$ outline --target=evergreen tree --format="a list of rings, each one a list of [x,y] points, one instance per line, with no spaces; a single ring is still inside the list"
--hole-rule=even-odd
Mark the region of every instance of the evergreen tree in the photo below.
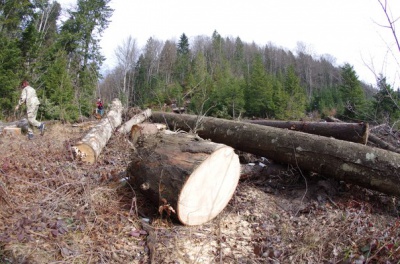
[[[387,83],[386,78],[380,75],[377,80],[377,85],[379,90],[374,96],[375,100],[373,105],[376,112],[377,121],[382,122],[388,122],[389,124],[396,120],[400,117],[400,98],[398,97],[398,93],[394,92],[391,86]]]
[[[243,75],[244,55],[244,45],[240,38],[238,36],[235,41],[235,46],[234,59],[232,68],[235,76],[242,79]]]
[[[61,28],[61,36],[60,41],[67,53],[69,60],[68,65],[70,74],[76,73],[77,78],[76,83],[77,88],[75,97],[80,107],[81,114],[87,115],[91,113],[92,106],[91,102],[94,96],[95,88],[100,77],[99,69],[104,59],[100,52],[99,39],[102,33],[107,27],[113,11],[108,5],[111,0],[78,0],[76,11],[69,11],[70,18],[65,22]]]
[[[306,93],[304,88],[300,84],[300,78],[296,74],[293,66],[289,66],[287,70],[284,82],[284,90],[288,95],[288,99],[286,105],[286,117],[290,119],[295,120],[304,117],[306,108]]]
[[[250,73],[250,77],[247,84],[245,92],[245,104],[246,114],[253,116],[260,116],[264,117],[273,114],[274,105],[273,98],[273,90],[272,83],[268,82],[268,79],[259,53],[255,58],[252,65]]]
[[[20,91],[18,88],[20,84],[21,80],[22,70],[20,62],[22,58],[17,42],[11,39],[4,37],[3,33],[0,32],[0,61],[3,63],[0,63],[0,119],[1,119],[12,114],[15,105],[20,95]]]
[[[365,117],[365,113],[366,99],[361,84],[355,71],[350,64],[346,63],[345,65],[341,67],[341,84],[339,88],[344,105],[343,118],[348,119],[361,118]]]
[[[176,73],[176,77],[179,82],[184,89],[185,90],[187,89],[186,85],[187,85],[186,81],[187,81],[189,70],[190,72],[189,66],[190,68],[190,56],[189,41],[186,35],[183,33],[180,38],[177,48],[177,52]]]

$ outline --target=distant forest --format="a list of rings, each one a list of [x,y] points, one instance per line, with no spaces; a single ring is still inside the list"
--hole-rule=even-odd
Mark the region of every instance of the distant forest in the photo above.
[[[150,37],[144,47],[139,49],[133,36],[127,38],[116,50],[117,66],[102,75],[100,70],[104,61],[99,44],[101,34],[109,24],[113,11],[109,6],[110,0],[78,0],[74,10],[62,10],[58,3],[45,0],[1,1],[0,12],[0,119],[15,115],[13,110],[19,96],[19,86],[22,79],[28,79],[37,90],[42,104],[39,110],[40,118],[73,121],[92,114],[96,97],[101,96],[106,103],[115,98],[121,99],[125,106],[168,110],[171,106],[184,107],[188,113],[233,119],[242,118],[262,118],[286,120],[317,119],[332,116],[348,121],[384,122],[399,126],[400,112],[400,88],[390,86],[383,75],[379,74],[375,86],[368,86],[361,81],[351,64],[337,65],[333,56],[325,55],[316,57],[307,52],[307,47],[300,42],[295,53],[269,43],[264,46],[244,42],[239,38],[223,37],[215,30],[211,36],[197,36],[189,40],[185,33],[181,34],[178,41],[172,40],[161,41]]]

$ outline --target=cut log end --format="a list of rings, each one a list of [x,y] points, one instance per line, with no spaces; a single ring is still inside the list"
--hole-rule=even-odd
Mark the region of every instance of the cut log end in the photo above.
[[[96,161],[95,152],[89,145],[85,144],[78,144],[72,147],[72,149],[73,155],[75,159],[85,162],[89,164],[93,164]]]
[[[240,176],[240,164],[239,159],[231,147],[225,146],[212,153],[191,175],[183,187],[179,196],[177,207],[177,215],[181,223],[188,225],[197,225],[202,224],[212,219],[220,213],[226,206],[233,195],[238,183]]]

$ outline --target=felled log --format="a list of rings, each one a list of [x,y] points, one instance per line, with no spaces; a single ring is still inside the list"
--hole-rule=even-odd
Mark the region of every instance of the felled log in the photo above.
[[[368,140],[376,146],[380,148],[395,152],[400,153],[400,148],[398,148],[390,143],[385,141],[381,139],[376,135],[375,134],[370,132],[369,134],[368,132]],[[332,117],[328,117],[325,119],[329,122],[331,122],[337,124],[347,124],[339,119]],[[370,129],[370,131],[377,129],[379,127],[384,126],[384,124],[378,126],[376,126]]]
[[[143,122],[150,117],[151,117],[152,111],[151,113],[151,109],[147,109],[142,112],[141,113],[134,116],[128,121],[123,124],[117,131],[121,133],[125,134],[131,131],[132,126],[136,125]]]
[[[131,128],[130,134],[129,136],[133,144],[137,144],[137,143],[140,137],[142,139],[150,135],[154,135],[160,131],[165,130],[166,126],[163,124],[156,124],[150,123],[146,122],[148,123],[142,123],[134,125]]]
[[[249,123],[292,130],[297,131],[328,137],[332,137],[337,139],[349,141],[363,144],[367,144],[369,133],[369,127],[368,123],[348,123],[326,122],[315,122],[293,121],[264,120],[248,120]]]
[[[400,196],[400,154],[351,142],[309,134],[301,132],[257,125],[248,123],[231,121],[222,119],[189,115],[179,115],[160,112],[153,112],[152,118],[154,122],[166,122],[167,126],[188,131],[195,131],[200,137],[231,146],[235,149],[251,153],[307,170],[372,189],[392,195]]]
[[[0,122],[0,131],[3,131],[6,127],[11,128],[20,128],[20,130],[23,134],[24,133],[28,132],[29,124],[27,119],[25,118],[22,119],[17,121],[4,123],[2,122]]]
[[[75,158],[84,162],[91,164],[95,163],[102,150],[105,146],[110,138],[117,127],[121,125],[122,121],[122,111],[123,107],[119,99],[114,99],[111,105],[110,110],[105,118],[104,118],[85,135],[82,140],[72,147],[72,151]]]
[[[383,149],[385,149],[393,152],[400,153],[400,148],[398,148],[388,142],[385,141],[381,139],[377,136],[372,134],[370,134],[370,142],[374,143],[374,144]]]
[[[166,216],[175,218],[185,225],[198,225],[206,222],[217,216],[225,207],[234,193],[240,177],[240,166],[239,159],[232,148],[228,146],[201,139],[196,134],[178,133],[167,130],[146,137],[138,142],[135,153],[127,170],[131,182],[140,188],[141,192],[158,206],[159,213]]]

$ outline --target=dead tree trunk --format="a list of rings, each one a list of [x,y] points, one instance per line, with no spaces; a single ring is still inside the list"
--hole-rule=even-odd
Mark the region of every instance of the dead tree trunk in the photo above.
[[[267,126],[287,129],[328,137],[332,137],[337,139],[349,141],[363,144],[367,144],[369,133],[369,127],[368,123],[347,123],[325,122],[314,122],[292,121],[263,120],[250,120],[246,122]]]
[[[118,132],[125,134],[131,131],[132,126],[136,125],[143,122],[150,117],[151,117],[152,111],[151,113],[151,109],[147,109],[141,113],[136,115],[133,117],[128,121],[121,126],[118,130]]]
[[[175,217],[184,225],[199,225],[212,219],[224,209],[234,193],[240,177],[240,167],[239,158],[231,147],[204,140],[193,134],[177,133],[168,131],[161,131],[155,135],[149,135],[139,140],[136,150],[137,152],[129,166],[127,172],[133,184],[139,187],[146,197],[159,206],[159,212],[168,216]]]
[[[203,138],[228,145],[238,150],[269,158],[275,161],[290,164],[306,170],[311,171],[342,180],[392,195],[400,195],[400,154],[351,142],[288,130],[284,130],[272,127],[267,127],[254,124],[225,120],[221,119],[188,115],[181,115],[158,112],[153,112],[152,118],[154,122],[166,122],[168,127],[194,131]]]
[[[111,137],[116,128],[121,125],[122,121],[122,111],[123,107],[119,99],[114,99],[112,103],[111,108],[106,117],[104,118],[85,135],[82,140],[72,147],[74,157],[87,163],[92,164],[96,161],[99,155]]]

